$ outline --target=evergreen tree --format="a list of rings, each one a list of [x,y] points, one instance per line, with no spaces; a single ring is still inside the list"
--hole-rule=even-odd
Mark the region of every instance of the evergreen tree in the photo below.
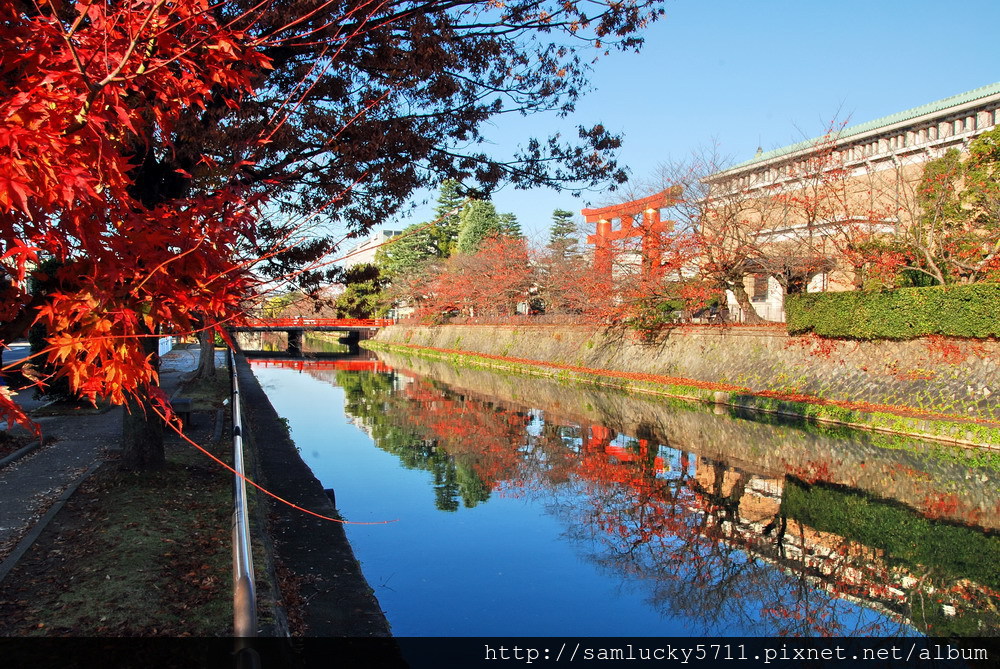
[[[503,236],[516,239],[523,237],[523,234],[519,223],[515,214],[511,213],[504,213],[499,215],[499,221],[501,233]]]
[[[466,198],[462,193],[460,184],[457,180],[449,179],[441,183],[440,191],[435,209],[435,217],[438,221],[431,231],[431,235],[434,240],[438,257],[448,257],[454,252],[461,224],[460,212]]]
[[[364,263],[350,267],[344,272],[342,278],[345,289],[336,302],[337,318],[373,318],[385,310],[381,300],[382,291],[386,282],[379,269],[373,264]]]
[[[577,246],[578,242],[576,235],[576,226],[573,220],[574,214],[569,210],[555,209],[552,214],[552,224],[550,228],[550,234],[549,247],[556,256],[562,259],[578,255],[579,251]]]
[[[461,193],[460,184],[455,180],[444,180],[442,184],[435,209],[434,226],[428,222],[413,224],[404,229],[401,235],[379,249],[376,254],[375,263],[386,278],[396,276],[432,258],[447,258],[455,251],[460,225],[460,211],[448,214],[460,207],[465,199]]]
[[[375,258],[374,263],[385,277],[391,278],[397,276],[438,255],[438,247],[425,223],[408,225],[400,235],[378,249]]]
[[[501,222],[493,203],[483,200],[474,200],[465,205],[461,214],[461,226],[457,241],[457,250],[462,253],[471,254],[478,251],[483,240],[489,237],[502,235]]]

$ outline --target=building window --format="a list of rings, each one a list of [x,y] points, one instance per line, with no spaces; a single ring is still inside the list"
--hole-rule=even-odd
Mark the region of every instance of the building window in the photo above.
[[[768,294],[768,275],[753,275],[753,286],[752,301],[757,302],[762,302],[767,300]]]

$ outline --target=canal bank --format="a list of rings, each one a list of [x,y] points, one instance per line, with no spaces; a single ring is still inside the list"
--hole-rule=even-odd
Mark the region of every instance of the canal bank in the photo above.
[[[373,349],[404,351],[448,359],[458,364],[497,368],[741,408],[988,449],[1000,449],[1000,405],[997,382],[1000,347],[999,342],[932,338],[901,342],[869,342],[822,339],[810,336],[792,337],[779,328],[684,327],[674,329],[649,341],[628,330],[579,326],[399,325],[385,328],[365,346]]]
[[[280,632],[297,636],[346,637],[390,637],[389,627],[381,609],[361,571],[341,524],[313,516],[257,491],[251,491],[251,502],[256,508],[257,532],[266,537],[267,564],[257,568],[273,570],[279,597],[284,604],[287,619],[279,622]],[[244,357],[237,355],[237,366],[246,432],[244,436],[252,451],[251,476],[266,489],[289,503],[323,516],[338,517],[333,501],[305,463],[290,436],[287,423],[279,417]]]

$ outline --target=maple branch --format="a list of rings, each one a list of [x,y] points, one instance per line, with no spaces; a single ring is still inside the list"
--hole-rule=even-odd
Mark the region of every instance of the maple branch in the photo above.
[[[139,37],[145,30],[148,25],[159,12],[159,9],[164,6],[168,0],[158,0],[150,9],[136,33],[136,37],[132,39],[125,52],[122,56],[117,66],[111,71],[96,85],[98,89],[103,88],[116,79],[123,70],[140,42]]]
[[[140,42],[140,36],[161,7],[166,4],[167,0],[157,0],[156,4],[152,6],[116,66],[100,81],[95,84],[88,81],[89,77],[80,62],[69,35],[64,35],[74,61],[77,65],[88,91],[88,94],[73,122],[64,131],[66,135],[72,135],[87,125],[90,110],[100,92],[109,84],[116,79],[123,70]],[[147,40],[147,49],[151,50],[152,46]],[[84,13],[78,17],[78,22],[86,14]],[[152,36],[150,40],[156,40]]]
[[[78,8],[78,14],[76,19],[68,30],[64,30],[61,22],[56,17],[55,21],[59,26],[66,44],[69,50],[72,59],[82,77],[86,80],[88,77],[85,67],[81,61],[72,40],[73,35],[82,23],[90,7],[95,0],[87,0],[86,4],[80,11]],[[52,0],[49,0],[49,4],[55,14],[56,10]]]

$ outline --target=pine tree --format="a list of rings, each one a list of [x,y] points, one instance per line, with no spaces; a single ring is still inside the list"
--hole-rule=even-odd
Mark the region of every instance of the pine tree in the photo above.
[[[511,213],[504,213],[499,215],[500,230],[502,235],[514,239],[518,239],[523,237],[521,227],[515,214]]]
[[[500,219],[492,202],[481,200],[473,200],[464,207],[461,214],[461,226],[457,241],[457,250],[462,253],[470,254],[478,251],[484,239],[502,234]]]
[[[401,235],[378,250],[375,261],[384,276],[391,277],[396,276],[432,258],[447,258],[455,251],[460,225],[460,211],[453,211],[460,207],[465,199],[461,193],[459,181],[446,179],[442,184],[435,209],[434,220],[411,225],[404,229]]]
[[[425,222],[408,226],[396,237],[377,250],[374,262],[384,276],[391,278],[397,276],[430,259],[437,256],[437,246]]]
[[[576,226],[573,220],[574,214],[569,210],[555,209],[552,214],[552,224],[550,228],[550,234],[549,247],[555,255],[561,259],[579,255],[578,242],[576,235]]]
[[[384,309],[381,298],[386,281],[376,266],[368,263],[364,263],[348,268],[343,274],[342,281],[345,287],[344,291],[338,298],[336,302],[337,318],[374,318]]]
[[[438,257],[448,257],[454,252],[461,224],[460,211],[467,198],[462,194],[460,184],[457,180],[449,179],[441,183],[440,191],[435,209],[435,219],[439,219],[432,233],[438,252]]]

